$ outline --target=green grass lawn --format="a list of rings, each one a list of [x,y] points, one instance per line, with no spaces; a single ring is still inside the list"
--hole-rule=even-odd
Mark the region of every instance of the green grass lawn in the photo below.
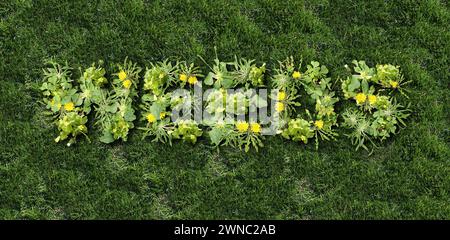
[[[0,219],[302,219],[450,219],[450,135],[449,131],[450,41],[450,6],[447,1],[321,0],[287,0],[145,1],[141,0],[111,1],[12,0],[0,2]],[[144,66],[150,62],[173,57],[201,63],[196,55],[202,55],[208,62],[214,59],[214,45],[221,60],[232,60],[235,55],[267,62],[270,66],[290,55],[308,62],[315,59],[326,65],[334,79],[345,74],[344,64],[350,64],[353,59],[366,60],[369,64],[386,63],[400,65],[405,78],[413,82],[408,85],[412,114],[407,121],[408,126],[397,135],[386,141],[369,156],[365,151],[355,151],[349,140],[341,135],[336,142],[322,143],[317,152],[312,144],[304,145],[269,136],[262,151],[246,153],[222,147],[219,152],[202,140],[194,146],[178,142],[172,147],[140,139],[139,132],[133,131],[128,142],[104,145],[95,136],[91,144],[83,139],[70,148],[53,142],[58,133],[54,126],[43,120],[41,105],[36,102],[42,97],[32,87],[41,83],[44,60],[53,56],[59,62],[67,62],[76,68],[88,66],[99,59],[104,59],[108,66],[122,62],[126,56]]]

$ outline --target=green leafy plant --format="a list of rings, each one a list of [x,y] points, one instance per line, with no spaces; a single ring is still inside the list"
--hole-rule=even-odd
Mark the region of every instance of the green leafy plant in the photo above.
[[[87,120],[86,115],[89,113],[90,107],[82,107],[84,100],[83,96],[79,91],[78,87],[73,85],[70,69],[67,65],[63,66],[53,61],[48,61],[51,67],[44,69],[44,81],[40,89],[44,95],[43,102],[48,110],[47,115],[50,115],[57,126],[59,131],[59,135],[55,140],[56,143],[70,138],[67,144],[69,146],[76,142],[76,137],[81,134],[86,136],[87,130],[86,124]]]
[[[382,141],[398,131],[399,126],[406,126],[404,121],[409,115],[409,104],[406,108],[396,102],[395,98],[392,96],[395,92],[391,91],[386,95],[381,95],[386,89],[399,90],[400,83],[403,83],[403,78],[400,73],[399,68],[392,65],[377,65],[377,68],[371,68],[363,61],[353,61],[355,73],[342,82],[342,89],[346,98],[355,100],[357,108],[347,109],[343,115],[344,121],[343,126],[352,131],[346,135],[351,138],[352,143],[357,146],[356,149],[362,147],[369,151],[369,148],[364,144],[369,141],[373,147],[376,147],[375,139]],[[402,95],[405,92],[401,91]]]
[[[306,144],[308,141],[308,139],[314,137],[314,131],[310,122],[304,119],[300,118],[294,118],[296,119],[291,119],[288,123],[286,128],[283,130],[281,134],[284,138],[289,139],[295,141],[300,141]]]
[[[405,87],[404,86],[410,83],[412,81],[405,81],[403,76],[400,72],[399,66],[395,66],[390,64],[377,64],[376,67],[376,73],[377,73],[373,80],[376,83],[381,85],[384,89],[389,90],[389,94],[393,94],[395,91],[399,91],[403,96],[407,97],[406,92],[407,94],[407,90],[403,88]]]
[[[278,116],[279,115],[278,119],[283,122],[287,122],[293,116],[296,111],[296,108],[301,106],[301,103],[297,101],[300,97],[299,91],[301,84],[300,80],[302,76],[301,72],[300,74],[301,63],[296,66],[296,65],[292,56],[282,61],[278,61],[279,65],[278,68],[274,69],[275,74],[272,78],[272,88],[275,89],[275,94],[271,94],[271,99],[276,100],[273,107]]]
[[[272,84],[273,88],[281,90],[286,92],[291,95],[297,95],[298,86],[301,84],[300,79],[303,77],[300,71],[301,67],[301,63],[296,66],[295,62],[292,56],[287,58],[283,61],[279,61],[279,67],[274,70],[274,75],[272,78]]]
[[[144,131],[143,139],[149,136],[154,137],[154,141],[158,141],[164,143],[171,143],[172,138],[171,134],[174,129],[174,124],[170,120],[171,96],[171,92],[163,94],[159,96],[151,94],[143,94],[142,101],[140,107],[142,111],[143,115],[141,119],[146,123],[145,127],[137,128]]]
[[[151,91],[155,95],[159,95],[163,94],[168,87],[175,83],[177,73],[178,63],[173,64],[167,60],[165,60],[155,64],[151,63],[151,67],[146,70],[144,77],[144,84],[143,89],[147,91]]]
[[[212,144],[217,147],[220,146],[237,146],[238,144],[238,133],[235,129],[233,124],[226,124],[222,121],[221,123],[220,121],[210,126],[210,130],[208,131],[208,135]]]
[[[141,124],[138,129],[142,131],[142,139],[149,137],[154,141],[172,144],[173,139],[178,139],[195,144],[205,129],[212,145],[236,147],[248,151],[253,147],[257,152],[263,145],[263,131],[273,130],[284,138],[305,143],[314,137],[317,150],[320,141],[335,140],[338,135],[335,128],[339,126],[335,106],[339,99],[333,89],[333,83],[327,67],[313,60],[302,69],[302,61],[297,65],[292,56],[280,62],[269,82],[271,87],[272,113],[271,120],[276,128],[263,129],[262,123],[254,119],[259,109],[268,107],[268,102],[250,87],[261,87],[265,85],[264,81],[266,70],[265,63],[257,66],[254,60],[239,59],[235,57],[235,62],[220,62],[217,57],[205,80],[206,85],[212,86],[210,94],[206,98],[205,109],[212,117],[199,122],[187,119],[185,108],[191,106],[194,101],[204,101],[198,96],[180,96],[171,89],[188,86],[191,94],[195,92],[193,87],[203,76],[198,66],[184,62],[171,62],[167,60],[151,64],[145,71],[139,107]],[[101,132],[100,142],[109,143],[119,139],[127,141],[128,135],[133,128],[137,113],[134,104],[139,94],[139,75],[142,69],[127,59],[117,67],[117,72],[108,80],[101,61],[83,70],[80,69],[80,76],[77,81],[72,81],[70,68],[51,61],[49,68],[44,69],[44,81],[40,89],[43,95],[43,102],[59,131],[56,142],[68,140],[68,145],[74,144],[79,135],[87,136],[88,115],[95,109],[94,124]],[[403,88],[409,82],[405,81],[398,66],[387,64],[370,67],[363,61],[353,61],[353,69],[347,68],[352,74],[340,82],[343,95],[353,106],[345,107],[342,126],[347,130],[346,134],[357,149],[362,148],[370,150],[366,145],[370,143],[375,147],[377,141],[382,141],[397,133],[401,127],[406,126],[405,119],[410,115],[409,104],[405,106],[396,102],[395,94],[399,93],[407,97]],[[182,110],[182,120],[175,120],[176,112]],[[242,87],[233,92],[231,87]]]
[[[262,128],[260,124],[256,122],[237,121],[235,124],[234,134],[230,135],[235,138],[231,141],[235,144],[235,146],[241,149],[244,148],[245,152],[248,152],[251,145],[257,152],[259,147],[263,147],[262,138],[261,134]]]
[[[187,62],[179,62],[181,63],[177,64],[178,68],[176,71],[178,78],[180,86],[183,87],[187,84],[190,86],[192,86],[198,83],[198,78],[203,77],[205,76],[201,73],[201,72],[200,68],[192,63],[190,64],[185,63]]]
[[[57,122],[57,126],[60,131],[59,135],[55,140],[55,142],[66,140],[67,138],[71,138],[70,139],[67,145],[69,146],[74,143],[76,142],[76,137],[81,134],[87,137],[87,128],[85,124],[87,123],[87,117],[79,114],[75,112],[70,112],[68,113],[63,115]]]
[[[319,98],[326,94],[328,94],[331,88],[331,78],[327,77],[328,71],[327,67],[323,65],[320,65],[320,63],[312,60],[311,65],[307,65],[307,69],[303,75],[300,82],[304,87],[308,95],[314,100]]]
[[[314,114],[313,118],[307,110],[307,114],[309,119],[313,120],[314,129],[315,135],[316,149],[318,149],[319,142],[319,138],[322,140],[334,140],[338,135],[333,127],[337,127],[337,115],[334,106],[339,100],[335,95],[335,92],[331,91],[332,86],[331,79],[328,75],[329,72],[326,66],[322,65],[318,62],[312,61],[310,65],[307,65],[307,69],[301,79],[301,84],[303,85],[306,92],[309,96],[311,101],[315,102]]]
[[[355,109],[347,109],[343,114],[344,121],[343,126],[348,128],[352,130],[347,136],[350,138],[353,145],[356,145],[356,150],[362,147],[368,151],[369,150],[364,143],[369,142],[375,145],[371,138],[372,132],[370,121],[369,121],[364,113]]]
[[[97,105],[102,101],[102,96],[106,94],[106,90],[103,87],[109,82],[105,76],[105,72],[106,73],[105,69],[99,66],[98,67],[93,63],[92,66],[86,69],[82,72],[78,82],[81,91],[80,96],[83,101],[83,111],[87,114],[91,112],[91,108],[93,104]],[[100,65],[103,63],[101,62],[98,64]]]
[[[201,136],[202,136],[203,131],[199,128],[197,123],[193,120],[181,120],[175,123],[175,128],[171,134],[172,134],[173,138],[177,139],[181,139],[186,142],[190,142],[190,143],[194,144],[197,142],[197,138]]]
[[[116,140],[121,139],[127,142],[127,137],[130,129],[134,128],[133,122],[136,118],[135,111],[133,107],[133,101],[137,94],[137,88],[139,81],[139,74],[142,69],[127,59],[125,59],[124,63],[118,66],[119,70],[112,82],[113,89],[107,93],[101,95],[101,99],[96,110],[96,114],[97,124],[102,128],[102,136],[99,140],[105,143],[110,143]]]
[[[212,67],[208,65],[211,70],[206,77],[204,81],[205,84],[211,86],[212,84],[214,88],[218,89],[223,88],[227,89],[232,87],[236,85],[234,78],[232,74],[228,69],[228,67],[229,63],[223,62],[221,62],[217,57],[214,61],[214,65]]]
[[[264,76],[266,69],[265,63],[258,67],[254,62],[256,60],[247,60],[243,58],[237,59],[239,58],[235,57],[235,61],[230,64],[233,68],[231,75],[233,76],[234,80],[234,87],[239,85],[243,86],[247,89],[250,87],[262,87],[265,85],[264,80]]]
[[[275,109],[280,115],[281,126],[282,130],[279,130],[283,137],[297,141],[307,142],[308,138],[315,137],[316,141],[316,149],[318,148],[319,140],[333,140],[337,135],[334,128],[337,124],[337,115],[334,110],[334,104],[339,100],[331,90],[331,79],[327,76],[329,72],[326,66],[322,65],[318,62],[314,61],[310,64],[306,66],[306,70],[302,73],[302,63],[296,65],[292,57],[291,57],[280,63],[279,69],[275,69],[276,74],[273,79],[273,83],[278,91],[272,98],[276,100]],[[306,104],[304,114],[298,114],[294,116],[296,109],[302,105],[297,101],[302,98]]]
[[[223,122],[219,122],[213,125],[208,132],[208,134],[212,144],[215,146],[229,146],[238,148],[243,149],[248,152],[252,146],[257,152],[259,148],[264,146],[262,142],[262,128],[260,124],[256,122],[248,122],[240,120],[232,124]]]

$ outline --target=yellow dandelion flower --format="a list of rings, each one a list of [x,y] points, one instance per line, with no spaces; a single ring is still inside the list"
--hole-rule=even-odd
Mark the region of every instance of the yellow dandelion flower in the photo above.
[[[280,102],[277,102],[275,106],[275,110],[278,112],[282,112],[285,108],[284,103]]]
[[[193,85],[197,83],[198,81],[196,76],[190,76],[188,79],[189,84]]]
[[[131,80],[126,80],[123,82],[123,86],[128,89],[130,88],[132,84]]]
[[[278,92],[277,100],[280,101],[282,101],[286,99],[286,93],[283,91],[279,91],[281,92]]]
[[[186,74],[181,74],[179,77],[180,80],[184,82],[186,82],[188,78]]]
[[[151,113],[147,114],[146,118],[149,123],[154,123],[156,121],[156,117],[152,114]]]
[[[396,81],[390,81],[390,86],[391,84],[392,88],[397,88],[398,86],[398,82]]]
[[[373,95],[369,95],[368,98],[368,102],[369,100],[370,105],[374,105],[375,104],[377,100],[377,96]]]
[[[316,120],[314,124],[318,129],[322,129],[324,125],[324,122],[321,120]]]
[[[292,76],[294,79],[298,79],[301,78],[301,73],[298,71],[294,71],[292,75]]]
[[[363,104],[366,100],[367,97],[366,96],[364,93],[358,93],[355,97],[355,99],[358,105],[359,104]]]
[[[65,104],[64,105],[64,109],[67,111],[73,111],[75,107],[75,106],[73,102],[69,102]]]
[[[238,121],[240,122],[236,123],[236,127],[239,132],[246,132],[248,130],[249,126],[249,124],[247,122],[243,121]]]
[[[124,81],[127,77],[127,75],[123,70],[119,72],[118,76],[121,81]]]
[[[261,131],[261,127],[259,123],[251,123],[251,131],[255,133],[260,133]]]

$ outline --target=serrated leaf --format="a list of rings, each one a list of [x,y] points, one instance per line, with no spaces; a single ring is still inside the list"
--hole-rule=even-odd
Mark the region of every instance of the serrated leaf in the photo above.
[[[150,108],[150,112],[155,116],[160,116],[160,114],[163,110],[162,106],[160,104],[156,103],[154,103]]]
[[[119,103],[115,103],[111,105],[106,107],[106,111],[110,113],[115,113],[117,112],[118,104]]]
[[[224,88],[228,88],[232,87],[233,83],[233,79],[228,77],[225,77],[222,81],[222,85]]]
[[[111,133],[110,132],[105,130],[104,132],[103,130],[103,135],[101,136],[99,140],[104,143],[111,143],[115,140],[114,139]]]
[[[350,84],[348,85],[348,89],[351,93],[352,92],[356,89],[360,87],[360,81],[354,76],[352,76]]]
[[[212,85],[213,83],[213,74],[214,73],[210,72],[209,73],[205,79],[204,82],[206,85]]]
[[[209,136],[211,140],[211,142],[215,145],[219,145],[222,140],[223,134],[223,133],[220,129],[214,128],[210,131],[209,132]]]
[[[91,109],[90,105],[84,105],[83,107],[83,111],[87,114],[89,114],[91,110]]]
[[[125,111],[124,115],[124,119],[129,122],[131,122],[135,120],[136,118],[135,113],[134,115],[134,110],[131,108],[127,108]]]
[[[369,90],[369,86],[367,80],[364,79],[361,81],[361,85],[363,93],[366,93],[367,94]]]
[[[145,101],[152,101],[154,99],[154,95],[150,94],[145,94],[142,96],[142,100]]]
[[[221,82],[219,81],[215,81],[214,86],[214,88],[219,89],[220,89],[221,85]]]
[[[316,61],[312,61],[311,64],[313,67],[317,67],[321,64],[320,63]]]

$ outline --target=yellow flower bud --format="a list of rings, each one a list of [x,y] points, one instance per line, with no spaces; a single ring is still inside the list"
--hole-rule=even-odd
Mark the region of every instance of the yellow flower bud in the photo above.
[[[260,133],[261,131],[261,127],[259,123],[251,123],[251,131],[255,133]]]
[[[358,105],[359,104],[363,104],[366,100],[367,97],[366,96],[364,93],[358,93],[355,97],[355,99]]]
[[[236,127],[239,132],[246,132],[248,130],[249,126],[250,125],[246,122],[238,121],[240,122],[236,123]]]
[[[321,120],[316,120],[314,124],[318,129],[322,129],[324,125],[324,122]]]
[[[377,96],[373,95],[369,95],[368,98],[369,103],[370,105],[374,105],[375,104],[377,100]]]
[[[189,84],[193,85],[198,82],[197,77],[195,76],[190,76],[188,79]]]
[[[283,91],[279,91],[281,92],[278,92],[277,100],[280,101],[282,101],[286,99],[286,93]]]
[[[398,86],[398,82],[396,81],[390,81],[390,86],[391,84],[392,88],[397,88]]]
[[[152,114],[151,113],[147,114],[146,118],[149,123],[154,123],[156,121],[156,117]]]
[[[280,102],[277,102],[275,106],[275,110],[278,112],[282,112],[285,108],[284,103]]]
[[[127,75],[123,70],[119,72],[118,76],[121,81],[124,81],[127,77]]]
[[[301,78],[301,73],[298,71],[294,71],[292,75],[292,76],[294,79],[298,79]]]
[[[131,80],[126,80],[123,82],[123,86],[127,89],[129,89],[130,88],[132,84]]]
[[[184,82],[188,81],[187,80],[187,75],[185,74],[181,74],[179,77],[180,80]]]
[[[75,106],[73,102],[69,102],[65,104],[64,105],[64,109],[67,111],[73,111],[75,107]]]

